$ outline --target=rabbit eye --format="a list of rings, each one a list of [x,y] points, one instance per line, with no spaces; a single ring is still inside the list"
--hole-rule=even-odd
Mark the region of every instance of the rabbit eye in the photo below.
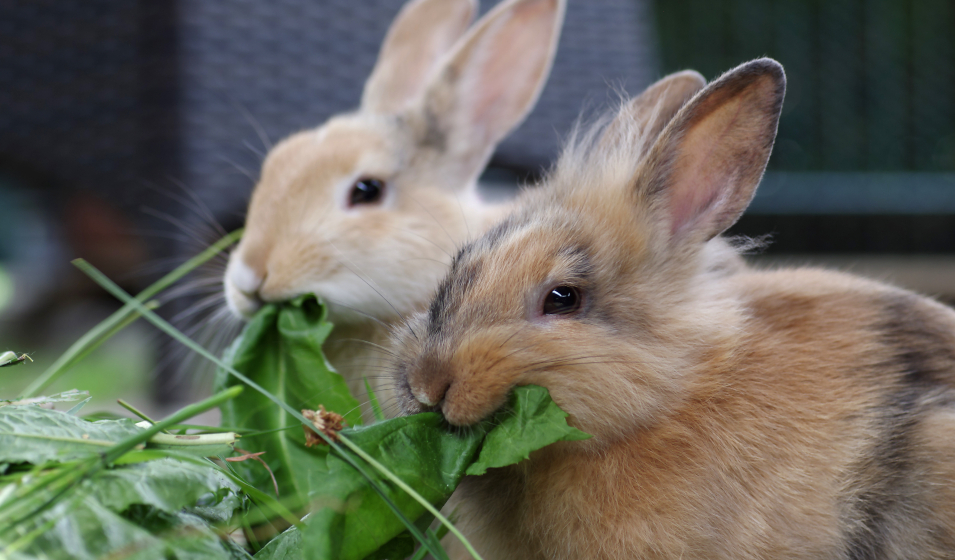
[[[580,309],[582,300],[579,289],[575,287],[562,285],[552,288],[545,298],[543,305],[543,314],[548,315],[564,315],[574,313]]]
[[[350,193],[349,201],[351,206],[363,204],[371,204],[379,201],[383,195],[385,184],[382,180],[366,178],[357,181],[353,186]]]

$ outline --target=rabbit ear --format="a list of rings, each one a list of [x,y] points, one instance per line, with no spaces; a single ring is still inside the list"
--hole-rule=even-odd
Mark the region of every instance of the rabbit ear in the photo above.
[[[375,66],[365,86],[361,103],[363,109],[380,113],[396,113],[418,97],[424,89],[429,75],[465,32],[476,11],[476,0],[413,0],[402,8],[388,31]]]
[[[601,146],[609,147],[631,135],[639,135],[644,145],[652,143],[679,110],[689,99],[706,85],[705,79],[697,72],[688,70],[671,74],[655,82],[642,93],[625,104],[620,110],[616,119],[608,125],[601,137]]]
[[[477,173],[484,165],[493,147],[524,119],[537,100],[549,73],[556,50],[567,0],[505,0],[480,20],[436,73],[424,96],[421,110],[426,118],[429,137],[440,139],[437,148],[449,155],[466,174]]]
[[[766,166],[774,141],[785,90],[785,76],[782,66],[773,60],[764,57],[742,65],[728,72],[710,84],[681,109],[661,134],[641,168],[636,183],[649,204],[668,224],[671,238],[705,241],[721,233],[735,222],[749,204]]]

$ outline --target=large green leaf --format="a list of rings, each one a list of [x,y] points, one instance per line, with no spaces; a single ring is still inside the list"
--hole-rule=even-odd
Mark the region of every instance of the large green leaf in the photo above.
[[[389,420],[369,426],[342,430],[341,435],[360,447],[412,487],[429,502],[439,507],[448,499],[465,474],[483,474],[489,468],[511,465],[527,458],[531,452],[556,442],[586,439],[590,436],[568,425],[565,414],[550,398],[546,388],[535,386],[517,387],[511,394],[508,406],[483,423],[463,430],[451,430],[438,413],[425,413]],[[362,560],[388,544],[395,546],[408,538],[405,528],[364,478],[337,457],[326,452],[309,466],[312,508],[326,513],[306,517],[304,530],[291,529],[280,535],[255,556],[263,559],[322,558],[341,560]],[[405,493],[382,478],[390,497],[410,520],[428,519],[425,509]],[[342,545],[338,555],[321,556],[310,553],[319,548],[309,543],[324,543],[334,536],[333,531],[341,531]],[[332,512],[344,516],[344,529],[333,529],[327,522]],[[397,546],[396,550],[406,551],[405,547]]]
[[[566,419],[568,415],[552,401],[546,388],[538,386],[527,386],[518,388],[511,393],[508,408],[495,416],[495,425],[488,433],[477,460],[467,468],[466,475],[480,475],[486,473],[487,469],[501,467],[517,463],[528,458],[530,453],[558,441],[571,441],[589,439],[591,436],[567,424]]]
[[[240,504],[237,494],[239,489],[217,468],[211,464],[205,466],[192,462],[182,461],[172,458],[163,458],[101,471],[83,484],[95,499],[111,510],[122,512],[134,504],[147,506],[168,513],[175,513],[185,507],[195,506],[201,500],[204,516],[226,520]]]
[[[242,552],[222,540],[203,518],[184,512],[167,513],[150,508],[135,508],[119,513],[105,506],[89,494],[80,491],[58,501],[56,505],[18,527],[16,533],[0,535],[0,546],[11,544],[18,537],[31,531],[39,530],[39,534],[24,548],[18,551],[12,558],[34,558],[94,560],[103,558],[128,559],[219,559],[226,560],[243,557]]]
[[[316,512],[306,518],[304,530],[291,529],[276,538],[255,556],[268,559],[293,558],[288,551],[296,548],[288,543],[301,543],[297,548],[308,552],[308,558],[363,559],[406,531],[405,527],[360,474],[339,458],[327,452],[328,447],[321,447],[315,461],[308,468],[311,490],[308,500]],[[368,426],[343,430],[342,434],[383,464],[431,503],[441,505],[448,499],[477,453],[484,435],[484,426],[452,433],[438,413],[426,413],[398,418]],[[403,491],[382,479],[389,496],[409,519],[416,520],[425,514],[426,510]],[[340,553],[332,556],[313,556],[314,544],[327,542],[337,530],[342,538]],[[344,516],[343,529],[329,524],[336,514]]]
[[[66,413],[30,405],[25,406],[11,405],[0,407],[0,463],[14,463],[18,462],[41,463],[48,461],[66,461],[87,457],[105,450],[126,437],[141,431],[133,421],[127,419],[90,422]]]
[[[88,421],[64,412],[29,406],[0,407],[0,460],[15,464],[0,480],[0,558],[236,558],[245,553],[222,540],[212,525],[228,522],[243,503],[243,496],[227,474],[211,462],[175,451],[135,450],[110,464],[105,457],[116,445],[129,446],[127,438],[144,432],[130,420]]]
[[[326,319],[325,310],[313,296],[304,296],[281,306],[268,305],[257,314],[226,353],[225,360],[235,368],[296,409],[318,409],[321,404],[327,409],[341,413],[351,425],[359,425],[361,418],[357,400],[351,395],[343,378],[332,369],[321,352],[321,346],[333,327]],[[310,470],[320,454],[304,445],[304,436],[300,423],[259,393],[249,390],[222,407],[222,425],[252,428],[259,431],[284,430],[243,438],[240,444],[246,450],[255,452],[266,451],[263,457],[273,470],[282,498],[292,504],[304,502],[311,491]],[[253,462],[235,464],[236,471],[261,490],[271,492],[271,480],[263,467]],[[240,383],[221,370],[217,378],[217,390]]]
[[[162,458],[98,471],[57,495],[51,508],[39,509],[39,505],[54,496],[42,491],[27,494],[27,500],[35,501],[37,514],[26,517],[0,536],[0,553],[21,539],[22,553],[30,557],[69,558],[99,558],[103,557],[132,558],[232,558],[237,553],[224,545],[210,524],[229,520],[241,503],[238,488],[211,463],[207,466],[191,461]],[[11,483],[15,486],[31,484],[28,476]],[[73,469],[71,465],[62,465],[61,469]]]

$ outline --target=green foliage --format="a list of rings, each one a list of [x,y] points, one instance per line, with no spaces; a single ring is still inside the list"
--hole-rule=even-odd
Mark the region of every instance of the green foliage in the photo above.
[[[466,475],[482,475],[490,468],[507,466],[528,458],[530,453],[558,441],[572,441],[588,439],[590,435],[570,426],[566,422],[567,415],[551,400],[547,389],[537,386],[518,387],[511,395],[508,408],[495,416],[494,427],[488,433],[478,459],[467,468]]]
[[[223,539],[217,528],[228,522],[248,501],[230,475],[210,461],[180,452],[167,442],[167,450],[152,449],[140,450],[160,429],[188,418],[235,395],[237,389],[190,406],[155,426],[141,427],[127,419],[88,421],[64,412],[27,405],[9,405],[0,409],[0,463],[7,465],[0,479],[0,558],[202,558],[223,559],[248,557],[242,549]]]
[[[199,262],[217,252],[233,235],[134,299],[84,262],[77,265],[127,305],[84,337],[31,385],[24,400],[0,402],[0,558],[249,558],[248,552],[224,536],[238,525],[248,527],[281,519],[294,526],[265,543],[249,532],[261,558],[386,559],[421,557],[427,552],[439,560],[447,558],[430,526],[436,518],[471,550],[469,544],[438,512],[464,476],[514,464],[545,445],[589,437],[566,424],[566,416],[540,387],[517,387],[508,405],[488,421],[467,429],[450,429],[439,414],[429,413],[382,421],[380,407],[372,394],[372,409],[379,423],[360,427],[360,410],[343,379],[327,364],[320,348],[331,330],[322,305],[312,295],[262,309],[220,361],[156,316],[147,300]],[[114,418],[91,421],[73,415],[90,398],[77,391],[46,397],[32,397],[38,390],[140,315],[221,368],[216,385],[227,389],[154,424]],[[281,500],[271,498],[272,484],[268,471],[254,461],[213,463],[205,455],[231,455],[236,433],[195,435],[160,433],[213,406],[221,406],[227,430],[247,432],[241,446],[262,456],[275,473]],[[341,443],[306,447],[300,410],[320,407],[343,414],[350,426],[340,432]],[[86,398],[67,412],[38,408]],[[299,523],[285,505],[310,513]]]
[[[130,419],[90,422],[69,414],[33,406],[0,406],[0,462],[11,463],[26,462],[38,464],[48,461],[62,462],[91,456],[140,431]]]
[[[350,393],[344,381],[325,360],[320,348],[333,327],[326,319],[326,312],[314,297],[302,297],[281,306],[269,305],[262,309],[246,327],[241,335],[226,352],[225,361],[296,410],[318,408],[319,404],[343,414],[351,425],[360,424],[361,418],[357,400]],[[266,451],[264,458],[273,470],[281,496],[292,504],[304,504],[311,489],[310,465],[320,459],[316,449],[306,448],[304,435],[300,422],[260,393],[245,391],[243,395],[222,407],[222,421],[224,425],[250,428],[271,433],[245,438],[242,443],[244,448],[254,452]],[[272,484],[267,471],[258,464],[249,462],[234,467],[241,476],[264,491]],[[218,389],[242,383],[220,368],[216,385]]]
[[[277,552],[288,549],[282,540],[302,541],[301,551],[312,551],[312,543],[327,542],[335,530],[345,536],[338,555],[329,557],[344,560],[364,558],[405,532],[405,528],[365,479],[323,446],[315,462],[297,467],[308,471],[311,480],[309,502],[319,515],[313,514],[305,520],[304,530],[293,529],[279,536],[255,557],[282,558]],[[438,413],[425,413],[341,431],[341,435],[365,451],[411,486],[430,503],[440,506],[448,499],[476,455],[485,434],[483,427],[452,434]],[[388,494],[409,519],[416,520],[425,515],[425,508],[406,493],[382,480],[388,489]]]
[[[270,559],[308,557],[360,560],[378,552],[387,545],[389,555],[406,553],[412,542],[405,526],[373,486],[376,481],[408,520],[432,521],[424,505],[379,473],[370,480],[354,469],[341,454],[325,446],[306,447],[303,432],[297,428],[298,421],[260,392],[248,391],[223,405],[223,424],[269,432],[245,438],[242,445],[250,451],[267,451],[263,457],[275,474],[283,502],[312,511],[304,520],[304,528],[291,528],[267,544],[256,556]],[[555,442],[585,439],[591,437],[566,424],[566,414],[555,405],[544,387],[530,386],[515,388],[506,407],[492,418],[469,429],[452,430],[438,413],[426,413],[345,429],[339,435],[353,447],[357,447],[414,490],[430,504],[439,507],[445,503],[465,474],[483,474],[489,468],[508,466],[527,458],[531,452]],[[226,354],[226,363],[296,408],[316,409],[319,404],[332,411],[343,413],[353,426],[361,420],[358,405],[342,378],[323,359],[321,346],[331,329],[321,304],[311,295],[280,306],[268,305],[256,315]],[[272,484],[262,467],[249,463],[235,469],[265,492]],[[234,383],[224,371],[220,370],[219,389]],[[317,549],[327,551],[325,556],[316,553]]]

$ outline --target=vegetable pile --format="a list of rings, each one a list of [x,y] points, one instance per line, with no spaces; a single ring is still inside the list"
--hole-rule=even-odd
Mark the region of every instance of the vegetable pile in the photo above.
[[[319,301],[310,295],[282,305],[266,305],[247,326],[220,361],[152,313],[149,297],[160,290],[132,298],[83,262],[79,266],[127,305],[83,344],[100,344],[101,334],[140,315],[218,365],[217,394],[156,423],[119,419],[87,419],[79,416],[81,392],[0,403],[0,558],[291,558],[363,559],[447,557],[438,540],[448,531],[463,538],[438,511],[465,475],[476,475],[519,462],[547,444],[590,437],[566,424],[566,415],[550,399],[544,387],[517,387],[506,406],[488,421],[467,430],[452,430],[436,412],[381,421],[363,427],[357,401],[323,356],[320,349],[332,328]],[[183,426],[190,417],[216,405],[222,409],[222,428]],[[82,346],[57,362],[67,364],[89,349]]]

